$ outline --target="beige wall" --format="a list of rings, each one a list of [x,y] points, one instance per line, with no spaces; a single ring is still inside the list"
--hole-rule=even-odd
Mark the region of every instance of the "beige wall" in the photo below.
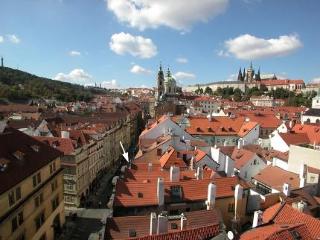
[[[60,168],[60,159],[55,159],[56,168],[56,172],[51,174],[49,164],[36,173],[41,172],[41,183],[34,188],[33,185],[32,175],[24,180],[13,188],[14,191],[19,185],[21,189],[21,199],[12,206],[9,206],[8,195],[11,189],[0,196],[0,216],[2,217],[8,214],[0,224],[0,239],[16,239],[24,234],[25,239],[39,239],[44,234],[46,234],[46,239],[53,239],[53,230],[52,226],[55,217],[58,216],[61,226],[64,224],[64,213],[62,172]],[[12,220],[22,212],[23,214],[23,221],[13,233],[12,231]],[[45,221],[39,229],[36,229],[35,219],[42,212],[44,211]],[[41,193],[43,197],[43,201],[36,207],[35,200]],[[59,205],[53,210],[52,202],[58,196]],[[58,186],[52,190],[52,184]]]

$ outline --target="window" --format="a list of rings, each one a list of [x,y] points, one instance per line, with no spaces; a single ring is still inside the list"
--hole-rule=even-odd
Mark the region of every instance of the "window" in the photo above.
[[[51,184],[51,189],[53,193],[56,189],[57,189],[58,185],[56,178]]]
[[[235,207],[234,203],[229,203],[228,206],[228,212],[234,212],[235,208]]]
[[[14,190],[13,190],[10,192],[9,192],[8,196],[9,206],[11,206],[15,204],[15,202],[21,199],[21,188],[20,186],[18,187]]]
[[[52,211],[54,211],[59,205],[59,196],[58,196],[51,201],[52,205]]]
[[[35,208],[39,207],[43,201],[43,193],[39,193],[41,194],[39,195],[34,199],[35,203]]]
[[[35,223],[37,231],[42,225],[43,225],[45,221],[45,217],[44,212],[41,212],[35,219]]]
[[[256,165],[257,165],[257,160],[255,158],[253,164]]]
[[[41,183],[41,173],[40,172],[38,173],[37,174],[33,176],[33,187],[35,187],[39,184]]]
[[[23,216],[23,212],[20,212],[19,214],[12,219],[12,233],[21,225],[23,224],[24,220]]]
[[[50,167],[50,174],[54,173],[56,170],[56,165],[54,161],[51,165],[50,163],[49,169]]]

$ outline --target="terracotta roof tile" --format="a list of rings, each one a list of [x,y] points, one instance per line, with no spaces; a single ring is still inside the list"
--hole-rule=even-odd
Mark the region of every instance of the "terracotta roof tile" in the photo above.
[[[263,222],[268,222],[272,220],[274,223],[279,224],[305,224],[313,239],[319,239],[320,237],[320,220],[313,217],[304,213],[298,211],[294,209],[294,208],[287,204],[281,204],[279,203],[267,209],[263,214]]]
[[[276,166],[275,166],[270,165],[265,168],[261,170],[258,174],[253,177],[256,180],[271,188],[278,189],[281,193],[283,188],[283,184],[286,183],[290,184],[292,189],[296,189],[299,188],[299,184],[300,180],[299,179],[299,175],[282,169]]]

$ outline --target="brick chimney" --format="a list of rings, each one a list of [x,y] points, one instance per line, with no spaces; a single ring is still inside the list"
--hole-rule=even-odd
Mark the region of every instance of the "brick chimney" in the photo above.
[[[159,206],[163,206],[164,204],[164,182],[162,178],[158,178],[157,185],[157,194],[158,204]]]
[[[206,204],[207,206],[207,210],[211,210],[213,209],[215,205],[216,191],[216,185],[212,183],[211,182],[208,186],[208,192]]]
[[[299,187],[302,188],[305,186],[307,174],[307,166],[306,164],[302,164],[300,168],[299,177],[300,182],[299,183]]]
[[[239,184],[238,183],[235,187],[234,195],[235,201],[235,219],[239,219],[241,214],[241,210],[243,195],[243,187]]]
[[[254,228],[262,224],[263,223],[262,220],[262,216],[263,212],[260,210],[256,211],[254,213],[252,228]]]
[[[150,235],[156,234],[157,232],[157,216],[155,212],[151,212],[150,219]]]
[[[234,171],[234,161],[228,156],[226,156],[225,165],[225,172],[227,176],[227,177],[231,177],[233,175]]]
[[[170,169],[170,181],[173,182],[179,182],[180,178],[180,168],[176,166],[171,166]]]
[[[203,178],[203,168],[201,167],[197,167],[196,179],[198,180],[202,180]]]
[[[168,231],[168,217],[162,213],[158,215],[157,233],[157,234],[161,234],[169,232]]]
[[[290,196],[291,188],[290,184],[288,183],[284,183],[283,186],[283,192],[285,195],[286,196]]]

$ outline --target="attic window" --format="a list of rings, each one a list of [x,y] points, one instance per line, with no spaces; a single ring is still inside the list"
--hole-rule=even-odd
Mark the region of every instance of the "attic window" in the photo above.
[[[303,239],[300,234],[300,233],[294,230],[289,232],[291,233],[291,234],[294,240],[299,240]]]
[[[13,153],[14,157],[19,160],[23,160],[24,158],[25,153],[24,155],[24,153],[18,150],[17,151]]]
[[[138,198],[143,198],[143,193],[139,192],[138,193]]]
[[[39,152],[40,147],[37,145],[31,145],[33,146],[29,146],[34,150],[32,151]]]
[[[208,132],[213,132],[213,131],[211,127],[208,127]]]
[[[177,229],[178,227],[177,223],[171,223],[171,229]]]
[[[129,229],[129,237],[136,237],[136,231],[133,229]]]
[[[198,126],[196,129],[197,132],[200,132],[201,130],[200,126],[199,128]]]
[[[182,200],[182,187],[178,185],[175,185],[170,187],[171,196],[171,200],[174,202],[178,202]]]

